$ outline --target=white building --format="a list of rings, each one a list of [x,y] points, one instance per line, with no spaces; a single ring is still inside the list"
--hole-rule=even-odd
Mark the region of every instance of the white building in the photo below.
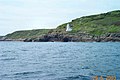
[[[72,28],[70,28],[70,24],[67,24],[66,29],[67,32],[72,31]]]

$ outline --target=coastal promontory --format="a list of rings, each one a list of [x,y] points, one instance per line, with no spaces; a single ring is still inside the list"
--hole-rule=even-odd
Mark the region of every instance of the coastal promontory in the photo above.
[[[65,23],[61,25],[54,29],[41,29],[29,30],[17,31],[0,37],[0,41],[16,41],[33,42],[55,42],[53,41],[60,42],[92,42],[94,41],[99,42],[106,42],[110,41],[114,42],[116,41],[120,41],[120,10],[116,10],[114,11],[113,11],[105,13],[95,15],[85,16],[72,20],[71,22]],[[66,29],[68,26],[69,24],[70,30],[69,28],[67,32]]]

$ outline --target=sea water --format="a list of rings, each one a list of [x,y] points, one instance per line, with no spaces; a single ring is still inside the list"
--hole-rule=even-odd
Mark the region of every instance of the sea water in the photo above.
[[[100,43],[94,42],[68,42],[66,43],[60,42],[15,42],[0,42],[0,80],[93,80],[91,79],[95,76],[102,76],[105,78],[109,75],[116,76],[117,78],[117,80],[120,80],[120,43],[118,42],[98,42]]]

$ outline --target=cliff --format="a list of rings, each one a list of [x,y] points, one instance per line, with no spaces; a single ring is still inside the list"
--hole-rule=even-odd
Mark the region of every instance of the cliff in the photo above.
[[[27,42],[35,41],[40,42],[57,41],[70,42],[68,41],[76,42],[85,41],[83,42],[90,41],[99,41],[97,42],[106,41],[104,42],[109,41],[120,41],[120,10],[115,10],[117,11],[112,11],[107,13],[97,14],[98,15],[85,16],[75,19],[70,22],[63,24],[59,26],[55,29],[50,30],[46,29],[32,30],[23,31],[19,31],[9,34],[5,36],[5,40],[19,40]],[[66,25],[69,24],[70,24],[72,29],[72,31],[68,32],[66,32]]]

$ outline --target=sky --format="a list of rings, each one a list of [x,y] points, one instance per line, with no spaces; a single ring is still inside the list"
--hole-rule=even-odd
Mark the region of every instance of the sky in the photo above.
[[[116,10],[120,10],[120,0],[0,0],[0,35],[5,35],[9,33],[11,33],[15,31],[22,30],[40,29],[48,29],[55,28],[60,25],[64,23],[69,22],[74,19],[83,16],[97,14],[111,11]]]

